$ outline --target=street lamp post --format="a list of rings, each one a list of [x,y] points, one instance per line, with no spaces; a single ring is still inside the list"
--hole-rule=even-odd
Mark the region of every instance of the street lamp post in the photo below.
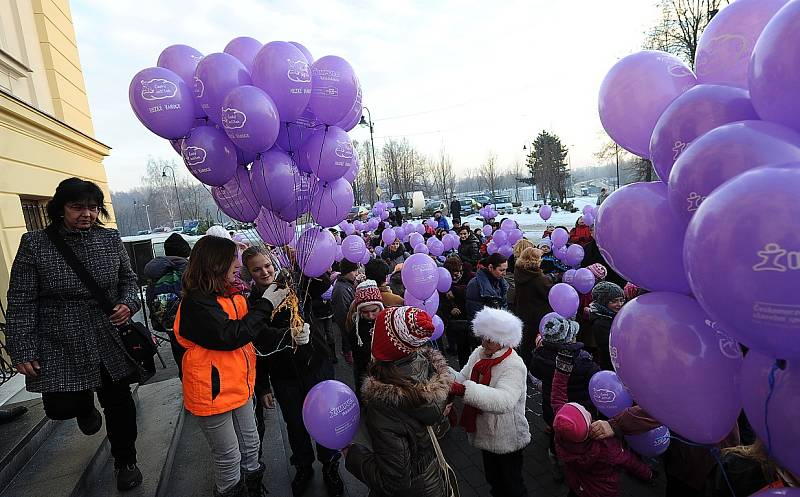
[[[184,218],[183,218],[179,194],[174,170],[170,165],[165,165],[162,170],[162,177],[166,178],[166,171],[168,168],[171,172],[176,195],[176,199],[178,206],[179,211],[179,215],[181,219],[181,227],[183,230],[184,222]]]
[[[149,204],[145,204],[144,206],[146,214],[146,216],[148,224],[148,229],[152,234],[152,229],[151,222],[149,214]]]
[[[368,126],[370,131],[370,138],[372,155],[373,169],[375,184],[375,195],[377,195],[378,185],[378,179],[376,158],[374,146],[374,127],[370,111],[365,105],[361,110],[366,111],[367,119],[362,113],[361,119],[359,123],[362,126]],[[373,198],[371,193],[369,198]]]

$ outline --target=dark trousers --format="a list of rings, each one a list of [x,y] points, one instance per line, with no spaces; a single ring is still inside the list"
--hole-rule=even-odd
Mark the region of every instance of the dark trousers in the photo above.
[[[333,366],[326,360],[317,369],[298,379],[271,379],[274,396],[278,403],[287,427],[289,442],[292,452],[289,463],[295,466],[312,466],[315,456],[311,438],[305,428],[302,418],[302,408],[304,400],[308,392],[313,386],[322,381],[334,379]],[[316,444],[316,459],[326,465],[338,452]],[[259,435],[263,437],[263,423],[259,423]]]
[[[448,324],[452,334],[455,338],[455,343],[459,366],[463,368],[468,361],[469,357],[476,346],[475,344],[475,340],[472,335],[469,321],[461,320],[451,320]]]
[[[132,397],[129,384],[125,379],[114,383],[105,369],[101,367],[102,381],[101,387],[97,391],[97,396],[104,413],[106,431],[110,444],[115,467],[119,467],[136,463],[136,449],[135,444],[137,435],[136,407]],[[94,406],[94,392],[88,390],[76,392],[47,392],[42,394],[43,406],[46,414],[50,419],[59,420],[66,420],[87,415],[91,413]]]
[[[527,492],[522,475],[523,457],[523,451],[521,450],[506,454],[497,454],[482,450],[484,470],[486,479],[491,487],[490,494],[495,497],[527,497]]]

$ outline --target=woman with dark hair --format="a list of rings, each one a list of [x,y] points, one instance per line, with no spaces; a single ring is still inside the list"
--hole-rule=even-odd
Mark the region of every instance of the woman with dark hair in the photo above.
[[[466,297],[467,319],[471,321],[477,312],[486,306],[498,309],[507,309],[507,301],[508,283],[504,278],[508,267],[507,258],[496,252],[484,259],[483,267],[477,271],[476,275],[468,284],[466,290]]]
[[[574,244],[575,243],[584,246],[594,239],[593,238],[591,228],[585,224],[583,216],[580,216],[576,221],[575,226],[569,233],[569,242]]]
[[[46,229],[24,233],[11,270],[6,331],[7,347],[13,363],[25,377],[28,391],[41,393],[45,412],[49,418],[60,420],[76,418],[79,429],[87,436],[99,432],[103,419],[94,404],[95,391],[103,409],[115,468],[116,484],[119,490],[128,490],[141,484],[142,476],[137,466],[135,441],[137,436],[136,410],[129,386],[134,380],[135,367],[127,360],[117,326],[125,324],[140,307],[136,278],[118,232],[103,227],[103,220],[109,217],[102,190],[94,183],[76,178],[61,181],[47,207],[49,224]],[[68,264],[49,237],[60,237],[115,306],[108,316],[87,287]]]

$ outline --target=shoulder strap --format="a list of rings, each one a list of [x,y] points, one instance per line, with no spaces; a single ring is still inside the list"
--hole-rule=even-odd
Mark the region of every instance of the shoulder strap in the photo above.
[[[113,313],[114,304],[110,300],[107,295],[100,287],[61,236],[57,232],[57,226],[52,224],[44,230],[51,242],[67,263],[73,270],[107,314]]]

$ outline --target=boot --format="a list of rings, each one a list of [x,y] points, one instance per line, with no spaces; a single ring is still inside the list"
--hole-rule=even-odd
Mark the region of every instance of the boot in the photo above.
[[[323,464],[323,480],[329,497],[341,497],[344,493],[344,485],[339,473],[339,468],[340,454],[336,454],[328,463]]]
[[[236,485],[235,485],[224,492],[220,492],[215,485],[213,493],[214,497],[248,497],[248,490],[245,484],[244,478],[240,478]]]
[[[142,475],[136,464],[127,464],[114,469],[117,488],[120,491],[124,491],[132,489],[139,486],[142,482]]]
[[[338,359],[336,353],[336,346],[335,342],[328,342],[327,344],[331,352],[330,353],[330,359],[332,364],[336,364],[338,363]]]
[[[85,415],[77,417],[77,423],[81,432],[86,435],[93,435],[97,433],[102,426],[102,416],[96,407],[92,406],[91,412]]]
[[[548,458],[551,464],[551,469],[552,475],[554,482],[559,483],[563,483],[565,478],[560,463],[555,454],[552,450],[548,449]]]
[[[265,465],[259,461],[259,468],[253,472],[243,471],[243,477],[247,491],[248,497],[263,497],[269,493],[263,483],[263,479],[265,471]]]
[[[313,477],[314,471],[312,465],[306,466],[297,466],[295,475],[291,483],[292,493],[295,497],[301,496],[307,489]]]

